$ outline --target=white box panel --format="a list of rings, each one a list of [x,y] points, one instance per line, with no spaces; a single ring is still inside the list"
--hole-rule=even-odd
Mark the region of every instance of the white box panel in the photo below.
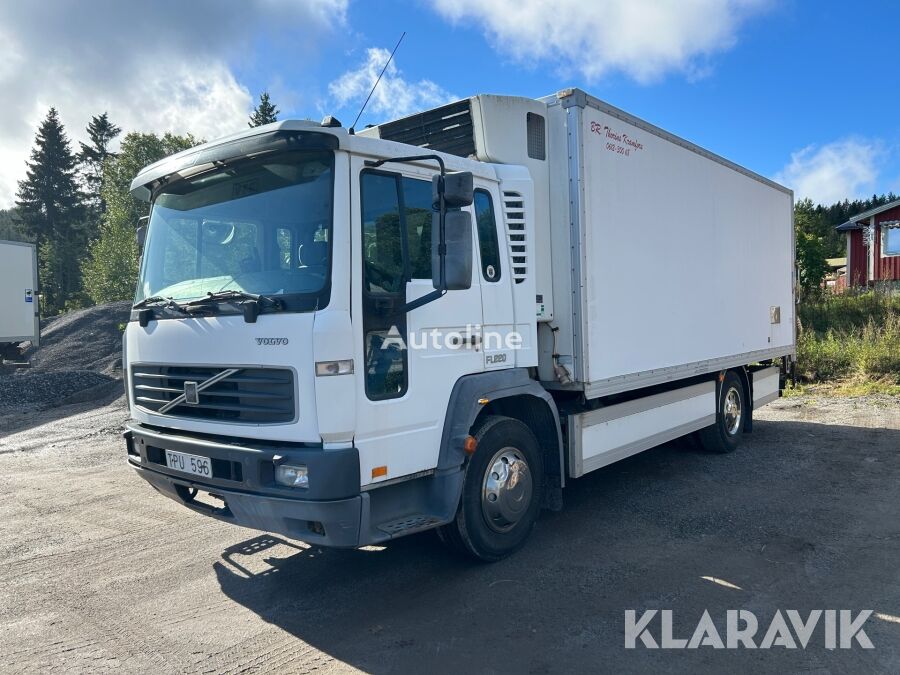
[[[703,383],[569,417],[569,472],[571,477],[577,477],[642,451],[709,425],[715,421],[715,381]]]
[[[36,339],[38,332],[37,314],[38,310],[36,259],[34,246],[29,244],[2,241],[0,245],[0,342],[19,342]]]
[[[553,284],[560,363],[570,364],[575,384],[591,398],[795,353],[793,271],[793,192],[574,89],[548,100],[551,125],[565,125],[569,142],[564,154],[558,143],[551,145],[551,194],[567,194],[569,209],[560,214],[558,201],[550,217],[554,245],[569,243],[571,266],[554,250]],[[552,387],[551,368],[542,362],[541,377]]]
[[[772,367],[753,372],[753,397],[754,409],[758,408],[779,397],[780,373],[778,367]]]

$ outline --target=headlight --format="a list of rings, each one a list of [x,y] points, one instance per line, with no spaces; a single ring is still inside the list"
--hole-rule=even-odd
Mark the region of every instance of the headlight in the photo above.
[[[275,475],[275,481],[280,485],[295,488],[309,488],[309,482],[307,466],[303,465],[280,464],[276,466]]]

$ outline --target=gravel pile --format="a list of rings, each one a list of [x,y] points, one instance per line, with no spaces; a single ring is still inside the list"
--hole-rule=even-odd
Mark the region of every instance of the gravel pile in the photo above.
[[[36,349],[30,347],[23,357],[31,363],[31,368],[0,372],[0,412],[21,408],[34,410],[79,401],[86,396],[102,396],[113,388],[122,378],[121,350],[123,326],[129,319],[131,302],[116,302],[71,312],[48,320],[41,328],[41,346]]]
[[[40,348],[27,352],[25,356],[31,363],[30,372],[45,372],[87,370],[121,377],[122,328],[129,319],[131,303],[124,301],[96,306],[68,313],[50,320],[42,327]]]
[[[0,413],[14,408],[39,409],[80,401],[78,394],[87,394],[103,385],[110,385],[119,381],[115,378],[98,372],[80,370],[76,371],[37,372],[6,376],[0,376]]]

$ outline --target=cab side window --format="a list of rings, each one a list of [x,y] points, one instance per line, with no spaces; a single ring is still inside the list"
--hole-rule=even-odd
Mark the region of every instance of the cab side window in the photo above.
[[[405,318],[384,310],[404,301],[406,279],[406,239],[403,234],[403,222],[397,175],[366,171],[361,176],[362,248],[363,260],[363,327],[365,338],[365,391],[370,400],[383,400],[402,396],[407,388],[407,353],[399,345],[405,337]]]
[[[364,290],[370,293],[399,293],[405,280],[403,258],[399,201],[395,177],[386,174],[364,173],[361,180],[362,190],[362,214],[364,273]]]
[[[407,351],[401,346],[407,338],[405,316],[385,309],[399,306],[404,300],[407,280],[431,278],[431,223],[432,217],[431,182],[385,172],[365,171],[361,177],[362,245],[364,270],[363,285],[365,352],[365,386],[368,399],[379,400],[400,397],[407,391]]]
[[[474,204],[480,254],[482,275],[486,282],[498,282],[501,277],[501,269],[500,250],[498,240],[496,219],[491,194],[485,189],[476,189],[474,193]]]
[[[403,177],[401,183],[404,219],[409,259],[409,276],[413,279],[431,279],[431,244],[432,206],[432,186],[430,181],[426,181]]]

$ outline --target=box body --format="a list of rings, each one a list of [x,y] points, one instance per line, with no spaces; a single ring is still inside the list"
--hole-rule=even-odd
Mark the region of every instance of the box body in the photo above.
[[[37,343],[39,334],[37,285],[38,281],[35,245],[17,242],[0,241],[0,343],[15,343],[29,341]]]
[[[554,320],[559,358],[574,377],[571,385],[594,397],[795,353],[792,191],[574,89],[547,99],[550,134],[549,192]],[[552,370],[552,335],[543,327],[541,378],[548,386],[561,387]]]

